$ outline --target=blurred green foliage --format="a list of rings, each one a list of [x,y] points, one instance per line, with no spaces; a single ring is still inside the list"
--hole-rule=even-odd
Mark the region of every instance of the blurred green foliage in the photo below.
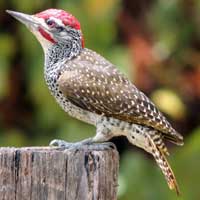
[[[127,45],[121,43],[118,32],[117,19],[123,4],[123,0],[59,0],[55,1],[51,0],[36,0],[32,1],[22,0],[11,0],[9,1],[0,1],[0,71],[0,146],[48,145],[49,141],[55,138],[59,138],[71,141],[76,141],[94,135],[95,128],[72,118],[62,111],[51,96],[45,84],[43,76],[43,54],[42,49],[32,34],[21,24],[8,16],[3,10],[8,9],[15,10],[27,13],[34,13],[50,7],[55,7],[64,9],[72,13],[80,20],[85,40],[86,46],[100,53],[115,64],[132,79],[132,74],[131,64],[132,56]],[[160,73],[161,68],[152,69],[157,75],[158,79],[162,80],[167,79],[169,83],[176,82],[175,78],[180,73],[180,69],[183,64],[192,65],[193,59],[191,55],[200,55],[200,51],[192,49],[191,42],[194,36],[200,34],[199,23],[200,16],[198,12],[200,8],[200,4],[198,0],[192,1],[195,12],[192,18],[186,18],[184,9],[185,3],[179,0],[156,0],[148,13],[148,24],[155,38],[154,53],[162,60],[172,58],[174,64],[171,68],[167,66],[175,77],[167,76],[167,73]],[[170,200],[177,199],[176,195],[168,189],[164,178],[151,158],[141,151],[137,152],[136,149],[125,148],[121,154],[119,184],[119,200],[143,199],[148,200],[163,199]],[[180,184],[182,195],[179,199],[196,200],[200,199],[200,192],[199,188],[200,182],[200,159],[199,155],[200,151],[200,126],[190,126],[184,146],[173,150],[170,161]],[[192,108],[184,100],[184,96],[187,96],[186,100],[190,99],[191,95],[186,93],[176,92],[177,88],[166,85],[164,87],[156,88],[152,93],[151,98],[158,106],[163,111],[173,120],[184,119],[191,109],[197,108]],[[196,68],[200,66],[200,58],[195,64]],[[195,119],[200,119],[199,114],[194,112]],[[190,123],[190,121],[184,121],[185,124]]]

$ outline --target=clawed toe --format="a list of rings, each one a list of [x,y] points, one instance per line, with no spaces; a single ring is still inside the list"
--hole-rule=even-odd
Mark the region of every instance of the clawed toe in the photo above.
[[[105,143],[110,146],[109,147],[116,150],[117,149],[114,143],[110,142]]]
[[[61,140],[55,139],[51,141],[49,145],[50,146],[61,148],[73,150],[83,149],[98,150],[103,150],[116,149],[116,147],[112,142],[98,143],[93,143],[84,141],[75,143],[69,143],[63,140]]]
[[[49,145],[50,146],[64,148],[71,148],[69,147],[73,144],[71,143],[69,143],[63,140],[62,140],[55,139],[51,141]]]
[[[105,149],[116,149],[116,147],[114,143],[110,142],[106,142],[99,145],[103,145],[101,146],[105,147]]]
[[[105,150],[116,149],[116,147],[113,143],[109,142],[104,142],[106,143],[93,143],[93,144],[88,146],[89,149],[100,150]]]

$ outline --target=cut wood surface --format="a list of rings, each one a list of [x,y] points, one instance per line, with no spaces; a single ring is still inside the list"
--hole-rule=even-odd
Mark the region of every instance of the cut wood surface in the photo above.
[[[117,196],[119,157],[116,150],[111,148],[107,150],[95,150],[95,145],[89,148],[85,147],[77,150],[63,150],[52,147],[36,147],[14,148],[0,148],[0,200],[116,200]]]

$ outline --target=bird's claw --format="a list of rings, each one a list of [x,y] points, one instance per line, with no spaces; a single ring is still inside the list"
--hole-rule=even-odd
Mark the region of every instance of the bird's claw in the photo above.
[[[96,150],[103,150],[116,149],[116,147],[112,142],[96,143],[81,143],[83,142],[70,143],[63,140],[54,139],[56,140],[52,140],[49,145],[50,146],[71,150],[85,149]]]
[[[56,139],[52,140],[49,144],[49,146],[54,147],[65,148],[66,149],[70,148],[71,145],[73,145],[73,143],[69,143],[63,140]]]
[[[98,143],[94,144],[100,147],[101,148],[103,149],[101,150],[115,149],[116,151],[116,147],[114,143],[110,142],[106,142],[102,143]]]

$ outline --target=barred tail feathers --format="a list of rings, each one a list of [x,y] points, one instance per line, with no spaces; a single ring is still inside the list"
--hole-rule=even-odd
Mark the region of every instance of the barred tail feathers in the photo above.
[[[169,187],[172,191],[174,188],[178,196],[179,194],[180,196],[180,191],[174,174],[165,156],[165,153],[158,147],[156,145],[150,136],[150,135],[147,136],[149,140],[149,145],[151,146],[152,150],[151,152],[153,156],[161,170],[164,175]]]

